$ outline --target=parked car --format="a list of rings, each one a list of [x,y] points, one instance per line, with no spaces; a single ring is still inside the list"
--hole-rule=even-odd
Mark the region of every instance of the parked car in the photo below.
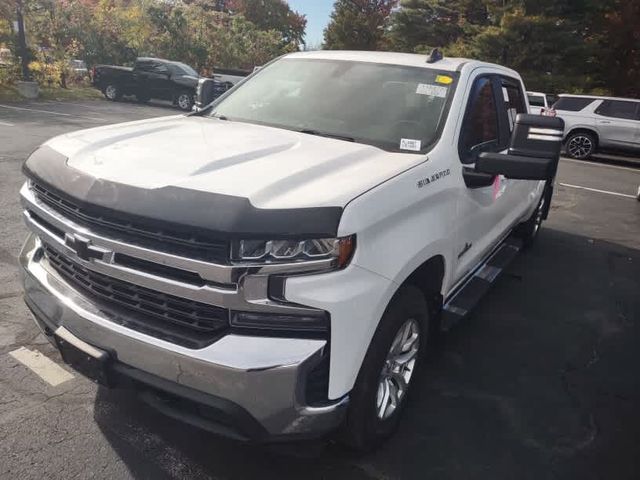
[[[94,86],[100,89],[107,99],[113,101],[118,101],[125,95],[133,95],[141,102],[146,102],[152,99],[159,99],[170,100],[182,110],[191,111],[194,101],[194,97],[199,77],[198,73],[192,68],[184,63],[155,58],[141,57],[136,60],[133,68],[118,66],[99,65],[94,68],[92,81]]]
[[[551,112],[564,120],[566,125],[564,143],[566,152],[570,157],[578,159],[586,159],[597,152],[606,151],[627,154],[640,154],[640,100],[635,99],[595,96],[562,94],[552,108]]]
[[[376,446],[395,430],[434,331],[448,329],[467,315],[520,248],[532,244],[549,209],[563,130],[562,119],[528,114],[527,96],[519,73],[508,68],[478,61],[393,52],[295,52],[270,63],[219,101],[198,98],[207,108],[194,114],[145,120],[84,130],[51,139],[29,156],[23,169],[28,179],[20,191],[25,219],[31,232],[20,255],[26,301],[41,329],[60,349],[63,359],[80,372],[106,385],[139,389],[148,403],[172,416],[225,436],[262,442],[323,436],[343,425],[344,440],[363,451]]]
[[[538,92],[533,92],[529,91],[527,94],[530,107],[530,113],[535,114],[542,114],[549,109],[549,105],[546,93]]]

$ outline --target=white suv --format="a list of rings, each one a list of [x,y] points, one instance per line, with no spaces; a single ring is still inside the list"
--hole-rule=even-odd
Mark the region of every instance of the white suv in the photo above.
[[[565,121],[565,142],[566,153],[573,158],[586,159],[598,151],[612,151],[635,154],[640,153],[640,100],[633,99],[563,94],[553,106],[553,111]]]

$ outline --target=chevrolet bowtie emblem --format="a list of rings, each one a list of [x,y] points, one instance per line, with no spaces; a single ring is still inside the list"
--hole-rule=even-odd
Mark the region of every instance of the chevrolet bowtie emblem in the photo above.
[[[65,244],[70,248],[74,250],[78,258],[89,262],[92,259],[104,260],[106,255],[109,251],[92,245],[90,240],[77,234],[65,234]]]

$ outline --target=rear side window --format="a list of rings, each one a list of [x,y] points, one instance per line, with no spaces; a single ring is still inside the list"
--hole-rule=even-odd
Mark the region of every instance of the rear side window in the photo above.
[[[474,89],[474,95],[466,121],[462,145],[463,150],[470,151],[473,147],[493,141],[498,142],[498,117],[496,103],[494,96],[492,83],[489,77],[478,79]]]
[[[519,84],[514,80],[505,78],[501,78],[501,83],[504,102],[507,112],[509,130],[512,131],[518,113],[527,113],[526,102],[525,104],[524,95]]]
[[[595,111],[596,114],[609,117],[635,120],[639,119],[638,114],[638,107],[640,102],[619,101],[605,100]]]
[[[152,70],[152,63],[148,61],[137,61],[135,65],[135,69],[140,71],[144,71],[148,72]]]
[[[561,97],[553,106],[553,110],[576,111],[580,111],[590,104],[594,101],[594,99],[578,97]]]
[[[163,74],[167,74],[168,72],[167,66],[165,64],[157,62],[154,62],[152,69],[153,73]]]
[[[539,107],[544,107],[545,105],[544,97],[540,96],[532,95],[528,95],[528,99],[530,106]]]

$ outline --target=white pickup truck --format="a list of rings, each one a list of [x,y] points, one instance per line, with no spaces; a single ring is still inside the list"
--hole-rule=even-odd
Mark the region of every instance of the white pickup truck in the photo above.
[[[417,380],[430,333],[450,327],[466,315],[521,246],[531,243],[548,211],[564,125],[560,118],[529,115],[526,91],[517,72],[503,67],[471,60],[407,54],[323,51],[291,54],[275,60],[197,113],[100,127],[59,136],[46,142],[26,160],[21,195],[25,221],[31,232],[20,255],[26,300],[36,321],[73,368],[104,385],[138,388],[144,399],[167,414],[225,436],[259,442],[322,436],[339,429],[346,442],[362,450],[376,446],[396,428],[411,385]],[[203,88],[199,104],[209,104]]]

